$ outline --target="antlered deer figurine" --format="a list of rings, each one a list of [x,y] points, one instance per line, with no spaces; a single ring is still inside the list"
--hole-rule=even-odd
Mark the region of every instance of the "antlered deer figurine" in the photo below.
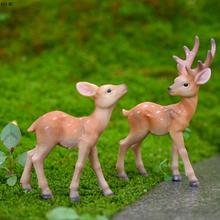
[[[137,168],[142,175],[148,175],[144,167],[141,155],[140,146],[143,139],[150,133],[158,135],[163,135],[169,133],[172,139],[172,165],[173,181],[181,181],[181,178],[178,165],[178,156],[180,155],[184,163],[185,173],[189,180],[190,186],[194,187],[198,186],[199,182],[195,174],[189,159],[187,151],[184,144],[183,133],[184,130],[188,125],[196,110],[200,85],[205,84],[210,78],[211,74],[211,70],[209,67],[213,60],[216,50],[216,45],[214,39],[211,39],[211,48],[208,52],[205,62],[198,61],[198,66],[194,69],[191,68],[199,47],[199,39],[196,35],[194,46],[191,51],[186,47],[184,46],[186,57],[185,61],[176,56],[173,56],[177,63],[177,67],[179,75],[174,81],[174,84],[168,88],[169,94],[173,96],[180,96],[181,100],[179,103],[166,106],[162,106],[158,104],[147,102],[142,103],[129,110],[123,110],[123,115],[128,117],[129,127],[130,125],[130,131],[127,137],[120,141],[120,147],[116,167],[119,177],[123,179],[128,179],[127,175],[124,169],[124,162],[125,154],[129,147],[132,147],[135,155],[136,165]]]
[[[70,187],[70,197],[72,201],[79,201],[79,195],[77,190],[79,185],[80,177],[83,168],[88,157],[90,159],[92,167],[96,174],[104,195],[108,196],[113,194],[109,186],[104,177],[98,157],[96,146],[99,137],[107,125],[110,119],[112,111],[117,101],[127,92],[127,88],[124,84],[120,85],[104,85],[99,87],[93,84],[85,82],[80,82],[75,85],[79,93],[84,96],[93,97],[95,104],[95,111],[89,116],[78,118],[60,111],[55,111],[47,113],[39,118],[32,124],[28,130],[30,132],[35,132],[37,141],[36,147],[27,152],[27,158],[24,170],[20,181],[23,189],[30,191],[31,189],[30,181],[32,165],[34,165],[38,180],[38,184],[41,190],[43,199],[51,199],[53,196],[44,173],[44,167],[43,163],[45,158],[54,147],[57,144],[67,148],[78,147],[79,151],[74,173]]]

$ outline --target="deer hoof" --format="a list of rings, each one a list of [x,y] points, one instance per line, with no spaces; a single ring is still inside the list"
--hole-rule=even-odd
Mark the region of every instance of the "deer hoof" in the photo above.
[[[121,180],[128,181],[129,179],[127,175],[128,174],[120,174],[122,175],[118,175]]]
[[[47,200],[49,200],[53,198],[53,195],[51,194],[43,194],[41,195],[42,199]]]
[[[142,176],[146,176],[144,177],[148,176],[148,173],[146,172],[140,172],[141,177]]]
[[[71,201],[74,202],[80,202],[80,196],[73,196],[75,197],[70,197]]]
[[[104,191],[103,192],[104,196],[113,196],[115,194],[110,190],[112,189],[108,189]]]
[[[192,187],[198,187],[199,185],[199,181],[197,180],[193,180],[195,181],[190,181],[189,185]]]
[[[32,190],[31,186],[30,188],[23,188],[24,193],[28,193],[32,191]]]
[[[181,175],[173,175],[172,177],[172,181],[175,182],[180,182],[182,179]]]
[[[22,185],[22,188],[25,193],[33,191],[32,190],[32,189],[30,185],[31,184],[26,184],[28,185]]]
[[[78,192],[79,191],[73,190],[71,190],[70,193],[70,198],[72,202],[79,202],[80,200],[80,196]]]

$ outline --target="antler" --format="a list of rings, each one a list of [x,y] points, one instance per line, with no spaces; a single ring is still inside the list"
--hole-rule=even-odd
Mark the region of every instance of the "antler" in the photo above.
[[[210,66],[214,58],[216,51],[216,44],[214,39],[212,37],[211,42],[211,46],[210,50],[208,50],[207,56],[205,61],[203,64],[201,60],[198,60],[198,66],[194,69],[188,68],[186,67],[187,70],[190,74],[195,75],[202,70]]]
[[[195,36],[195,41],[193,49],[191,51],[185,46],[184,45],[184,50],[186,55],[186,59],[184,60],[176,56],[173,56],[174,59],[177,63],[177,68],[180,74],[188,74],[188,73],[195,76],[197,73],[206,68],[210,66],[212,62],[216,52],[216,44],[214,39],[211,39],[211,49],[208,51],[206,59],[204,63],[203,64],[201,60],[198,61],[198,64],[196,68],[194,69],[191,68],[193,62],[198,51],[199,45],[199,40],[198,36]]]
[[[188,47],[185,46],[183,47],[185,52],[186,58],[185,60],[182,59],[176,56],[173,56],[174,59],[177,63],[177,68],[180,74],[187,74],[187,69],[190,69],[193,62],[195,58],[198,51],[199,45],[199,40],[198,36],[195,36],[195,40],[193,49],[190,51]]]

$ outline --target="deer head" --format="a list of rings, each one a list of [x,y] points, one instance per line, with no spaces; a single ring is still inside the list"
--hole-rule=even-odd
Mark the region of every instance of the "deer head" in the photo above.
[[[185,56],[186,54],[186,59],[184,60],[176,56],[172,56],[177,63],[177,67],[179,75],[174,81],[173,85],[172,85],[168,88],[170,96],[171,95],[172,95],[184,97],[191,97],[195,96],[198,92],[199,88],[199,86],[206,83],[210,79],[211,75],[211,70],[209,67],[211,64],[215,55],[216,49],[216,45],[214,39],[211,39],[211,49],[208,51],[206,59],[204,63],[202,63],[199,59],[197,67],[193,69],[191,67],[198,51],[199,45],[199,40],[198,36],[196,36],[194,46],[192,50],[191,51],[185,46],[184,45]]]
[[[90,97],[94,98],[95,103],[97,107],[102,108],[109,108],[113,107],[120,98],[127,92],[127,88],[125,84],[117,85],[110,85],[112,84],[104,85],[99,87],[94,84],[93,84],[86,82],[80,82],[76,84],[76,87],[78,91],[81,95]]]

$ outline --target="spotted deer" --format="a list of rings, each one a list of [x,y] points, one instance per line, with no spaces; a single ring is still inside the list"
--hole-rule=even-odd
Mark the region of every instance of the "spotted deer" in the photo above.
[[[178,103],[165,106],[150,102],[146,102],[139,104],[130,110],[123,110],[123,115],[128,117],[128,121],[130,129],[128,136],[120,142],[119,152],[116,167],[119,177],[123,179],[129,179],[124,168],[124,161],[126,152],[130,147],[133,149],[135,156],[136,166],[141,175],[147,175],[142,159],[140,145],[143,139],[150,133],[157,135],[163,135],[169,133],[172,140],[172,165],[173,181],[181,181],[181,177],[178,165],[178,156],[180,155],[184,163],[185,173],[189,180],[190,186],[195,187],[199,185],[199,183],[189,159],[187,151],[184,144],[183,131],[189,124],[196,110],[200,85],[204,84],[211,78],[211,70],[209,67],[213,60],[216,50],[216,45],[214,39],[211,39],[211,48],[208,52],[205,62],[198,61],[198,66],[194,69],[191,68],[199,47],[199,39],[196,35],[194,46],[191,51],[184,45],[184,49],[186,57],[185,60],[173,55],[174,60],[177,62],[177,67],[179,76],[175,79],[173,84],[168,89],[170,95],[175,96],[180,96],[182,100]]]
[[[37,174],[38,184],[41,190],[43,200],[44,199],[49,199],[53,197],[52,193],[49,187],[44,171],[44,160],[51,150],[58,144],[69,149],[74,147],[78,148],[78,156],[73,177],[70,186],[70,197],[72,201],[79,201],[80,198],[77,190],[80,182],[80,176],[88,157],[105,196],[108,196],[113,194],[109,186],[104,177],[98,157],[96,145],[99,137],[106,127],[110,119],[112,111],[117,101],[127,92],[127,88],[124,84],[118,85],[103,85],[99,87],[93,84],[85,82],[80,82],[75,85],[81,95],[93,98],[95,103],[95,110],[91,115],[79,118],[70,115],[60,111],[55,111],[44,114],[33,123],[28,130],[30,132],[35,132],[37,141],[36,147],[27,152],[27,158],[24,170],[20,182],[23,189],[29,191],[31,190],[30,182],[32,166],[33,165]]]

